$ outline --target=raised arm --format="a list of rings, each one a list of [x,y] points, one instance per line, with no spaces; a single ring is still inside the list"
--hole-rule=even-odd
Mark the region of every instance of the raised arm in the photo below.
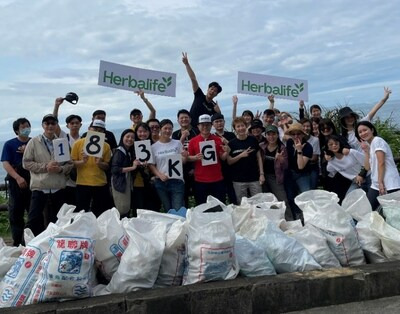
[[[56,98],[53,110],[53,114],[58,120],[58,114],[59,108],[63,102],[65,98],[59,97],[57,98]],[[59,123],[56,126],[55,134],[59,137],[61,132],[61,129]]]
[[[235,95],[233,96],[232,97],[233,108],[232,113],[232,120],[234,120],[236,118],[237,114],[237,109],[238,99],[237,95]]]
[[[195,92],[198,90],[199,86],[195,74],[190,65],[188,59],[187,54],[186,52],[182,52],[182,61],[184,64],[189,77],[192,83],[193,92]]]
[[[155,119],[156,117],[156,111],[154,107],[150,101],[145,97],[144,92],[145,91],[140,90],[135,93],[141,98],[148,108],[150,112],[149,117],[149,119]]]
[[[303,100],[300,100],[299,103],[299,118],[300,120],[304,118],[305,116],[305,105]]]
[[[384,97],[376,104],[374,106],[368,114],[369,119],[372,120],[372,119],[380,108],[384,105],[387,100],[388,100],[391,93],[391,91],[388,87],[384,87]]]
[[[274,95],[272,94],[268,96],[269,104],[269,109],[273,109],[272,110],[274,109],[274,104],[275,100],[274,99]]]

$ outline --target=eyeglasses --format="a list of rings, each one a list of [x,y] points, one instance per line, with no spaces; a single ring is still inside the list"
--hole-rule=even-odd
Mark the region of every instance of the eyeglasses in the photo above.
[[[55,125],[58,123],[54,121],[44,121],[46,122],[42,122],[46,125]]]

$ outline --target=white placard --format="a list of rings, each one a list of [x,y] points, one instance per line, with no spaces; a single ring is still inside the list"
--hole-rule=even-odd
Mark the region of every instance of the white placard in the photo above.
[[[203,155],[203,159],[201,160],[202,166],[212,165],[213,164],[217,164],[218,160],[217,161],[217,156],[215,142],[214,140],[210,140],[208,141],[204,141],[199,143],[200,145],[200,151]]]
[[[55,161],[60,162],[65,162],[71,160],[70,156],[70,152],[68,140],[67,138],[58,138],[53,140],[54,156]]]
[[[109,62],[100,60],[100,63],[98,85],[110,87],[118,89],[133,91],[143,90],[146,93],[166,96],[175,97],[176,91],[176,74],[174,73],[157,71],[138,68]]]
[[[308,81],[306,80],[275,76],[257,74],[239,71],[238,76],[237,89],[238,93],[264,96],[273,95],[277,98],[308,101]]]
[[[154,163],[153,158],[153,156],[151,146],[151,141],[149,140],[143,140],[141,141],[135,141],[134,144],[135,153],[136,159],[140,161],[141,162]]]
[[[105,133],[92,131],[88,131],[85,139],[84,148],[84,153],[89,156],[97,157],[101,158],[103,154],[103,150],[105,139]]]
[[[182,156],[179,154],[175,154],[171,155],[166,155],[165,157],[167,160],[168,167],[168,171],[167,176],[172,179],[182,179],[183,181],[183,173],[182,160]]]

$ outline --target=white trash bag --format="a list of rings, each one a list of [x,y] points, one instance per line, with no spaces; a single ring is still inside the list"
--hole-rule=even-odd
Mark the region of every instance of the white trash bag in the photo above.
[[[121,258],[127,247],[129,242],[129,238],[120,220],[120,213],[115,207],[102,213],[97,219],[97,223],[99,231],[98,239],[97,239],[95,247],[95,257],[96,265],[107,281],[110,281],[113,274],[117,271]]]
[[[353,218],[347,213],[343,209],[338,203],[338,198],[336,194],[320,190],[312,190],[301,194],[295,198],[296,204],[303,210],[304,220],[305,224],[310,224],[319,229],[328,241],[329,247],[339,261],[342,266],[353,266],[365,264],[365,258],[358,239],[358,235],[354,223]]]
[[[256,243],[237,234],[236,235],[235,250],[241,274],[247,277],[252,277],[270,275],[275,275],[276,273],[275,269],[264,250],[256,245]]]
[[[365,192],[361,189],[356,189],[346,195],[346,196],[342,202],[342,208],[356,220],[361,221],[363,217],[371,213],[372,211],[371,205],[367,197]]]
[[[100,294],[117,293],[126,293],[143,288],[152,288],[157,278],[165,246],[166,236],[166,229],[165,224],[155,222],[140,218],[133,218],[131,219],[123,219],[123,225],[129,237],[129,243],[127,248],[122,256],[118,269],[114,274],[110,282],[107,286]]]
[[[79,212],[71,220],[55,228],[49,240],[50,247],[48,253],[41,263],[42,268],[40,271],[38,279],[33,288],[28,303],[34,303],[68,299],[84,298],[92,296],[91,285],[94,261],[94,245],[98,233],[96,216],[91,212]]]
[[[278,200],[273,193],[259,193],[249,198],[245,197],[243,197],[241,203],[246,203],[254,205],[257,205],[265,202],[270,203],[274,202],[278,202]]]
[[[185,218],[175,215],[155,212],[150,210],[146,210],[138,209],[138,218],[146,219],[157,222],[164,223],[167,229],[166,242],[158,275],[155,285],[155,287],[161,287],[181,285],[185,266],[185,253],[186,227]]]
[[[400,260],[400,231],[386,223],[382,217],[378,213],[374,211],[371,215],[371,223],[370,227],[373,232],[380,238],[382,245],[383,251],[386,257],[391,261]]]
[[[228,205],[228,207],[231,207],[232,214],[232,219],[235,231],[236,232],[238,232],[243,224],[251,217],[254,215],[255,206],[247,203],[246,204],[236,205],[230,204],[232,205]]]
[[[392,193],[383,195],[377,198],[383,209],[383,213],[386,218],[386,222],[390,225],[398,230],[400,230],[400,191],[397,191]]]
[[[193,211],[187,223],[187,234],[186,245],[187,251],[185,272],[183,278],[183,285],[194,284],[192,283],[222,280],[234,279],[237,275],[239,271],[234,249],[235,241],[235,235],[231,215],[226,212],[209,212]]]

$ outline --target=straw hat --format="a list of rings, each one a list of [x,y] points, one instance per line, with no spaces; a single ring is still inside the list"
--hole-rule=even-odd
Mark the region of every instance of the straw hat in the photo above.
[[[303,134],[304,135],[306,135],[307,134],[303,131],[302,124],[298,123],[293,123],[285,133],[287,135],[293,135],[293,133],[297,133],[299,132]]]

